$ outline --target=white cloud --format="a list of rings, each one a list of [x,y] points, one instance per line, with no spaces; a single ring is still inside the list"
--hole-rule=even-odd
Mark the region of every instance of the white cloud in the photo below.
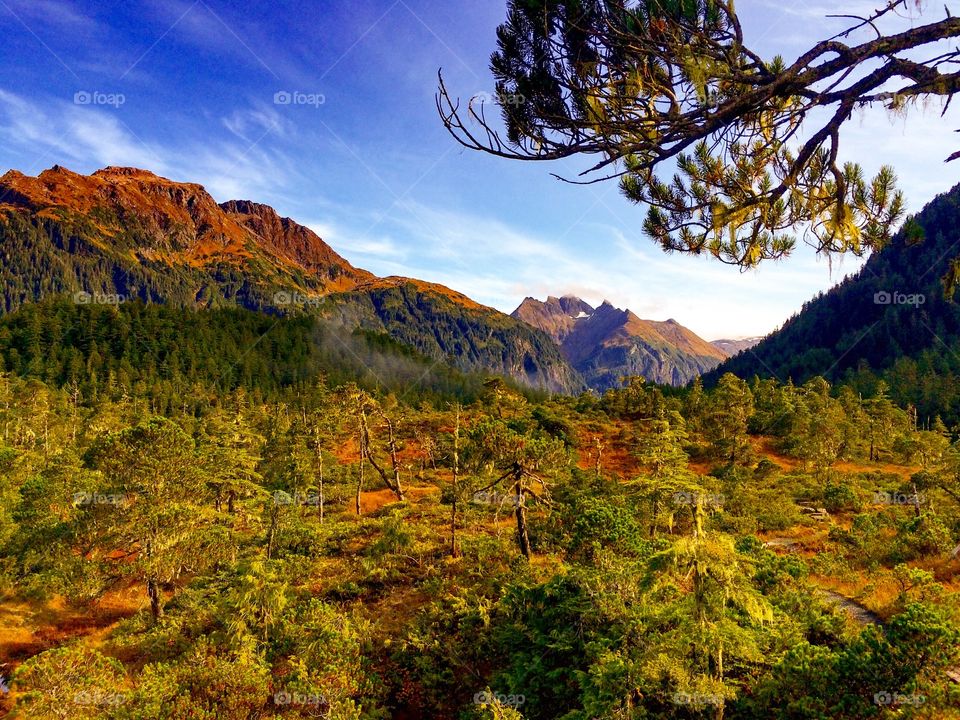
[[[142,142],[119,120],[114,111],[75,105],[64,101],[55,101],[47,108],[0,89],[0,134],[8,144],[21,146],[42,156],[55,152],[64,158],[103,165],[130,165],[155,169],[159,173],[166,169],[160,149]]]
[[[283,119],[276,110],[262,103],[260,103],[251,108],[239,109],[222,118],[223,125],[234,135],[249,142],[255,142],[266,133],[272,133],[279,137],[285,137],[289,131],[289,122]]]
[[[78,170],[90,171],[109,165],[141,167],[176,180],[202,183],[219,200],[245,198],[268,201],[296,175],[293,163],[283,156],[265,149],[269,138],[261,136],[259,143],[235,142],[186,142],[174,149],[138,137],[116,110],[77,105],[60,100],[32,101],[0,89],[0,137],[10,147],[17,147],[23,156],[33,158],[29,166],[42,168],[53,164],[75,162]]]
[[[37,26],[37,31],[50,24],[67,26],[74,32],[80,29],[90,30],[98,26],[95,19],[78,11],[75,3],[58,0],[6,0],[8,10],[34,29],[29,21],[34,20],[41,22],[43,26]]]
[[[371,223],[366,227],[352,223],[349,233],[335,225],[312,223],[312,227],[351,261],[381,275],[400,274],[438,282],[463,292],[477,301],[510,313],[525,296],[575,294],[597,305],[605,299],[649,319],[664,320],[671,317],[709,339],[765,334],[775,328],[810,296],[836,282],[860,264],[849,260],[832,270],[806,247],[792,260],[744,273],[707,259],[679,255],[667,256],[646,239],[629,240],[618,226],[590,219],[576,225],[560,240],[491,218],[407,199],[386,215],[371,214]]]
[[[361,263],[365,259],[382,260],[392,262],[399,258],[405,258],[407,254],[405,248],[393,238],[385,235],[356,234],[330,222],[318,222],[304,221],[303,224],[312,230],[339,253],[343,255],[354,264]]]

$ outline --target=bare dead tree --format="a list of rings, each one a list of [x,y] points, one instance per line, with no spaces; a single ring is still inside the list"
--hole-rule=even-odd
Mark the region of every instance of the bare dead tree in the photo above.
[[[371,438],[365,408],[360,408],[359,417],[361,437],[361,455],[366,458],[385,484],[396,496],[399,501],[404,501],[404,493],[401,484],[394,422],[384,413],[378,410],[388,429],[388,444],[392,465],[392,478],[378,463],[372,450]]]
[[[317,511],[319,524],[324,524],[325,502],[324,463],[322,449],[322,444],[319,426],[314,426],[314,447],[316,463],[316,472],[318,492],[318,506]]]
[[[478,492],[483,492],[493,489],[506,481],[507,486],[512,485],[514,509],[517,526],[517,540],[520,551],[528,560],[532,552],[529,537],[526,515],[526,497],[531,497],[537,502],[547,505],[551,505],[548,495],[548,487],[542,479],[527,469],[519,461],[515,461],[508,470],[491,483],[481,488]],[[539,485],[542,490],[539,494],[531,488],[534,483]]]
[[[452,465],[452,497],[450,526],[451,548],[451,556],[455,558],[459,556],[456,531],[457,523],[457,511],[458,497],[460,489],[459,484],[459,450],[460,428],[460,418],[461,408],[458,402],[455,407],[455,420],[453,436]]]
[[[598,482],[602,476],[602,467],[601,463],[604,446],[599,437],[595,438],[596,455],[595,456],[595,475]]]

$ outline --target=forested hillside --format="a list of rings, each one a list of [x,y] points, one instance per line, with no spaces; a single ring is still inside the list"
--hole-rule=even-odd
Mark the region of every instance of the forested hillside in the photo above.
[[[929,420],[939,414],[953,422],[960,422],[960,387],[956,380],[960,373],[960,304],[946,288],[955,280],[957,229],[960,224],[960,185],[932,201],[906,225],[888,246],[872,255],[858,274],[847,278],[836,287],[805,304],[800,312],[753,348],[725,362],[704,379],[709,385],[727,371],[746,378],[756,375],[803,382],[816,375],[848,380],[867,393],[872,391],[881,377],[899,404],[916,406],[921,416]]]
[[[353,381],[365,389],[398,392],[413,400],[429,398],[472,400],[480,396],[485,376],[464,373],[448,363],[437,362],[382,333],[361,330],[347,331],[343,326],[309,315],[269,316],[235,307],[194,311],[170,306],[126,302],[116,305],[77,304],[70,298],[55,298],[38,305],[26,305],[17,312],[0,318],[0,370],[70,388],[75,395],[93,401],[135,395],[149,397],[153,411],[161,413],[174,406],[199,412],[207,394],[244,389],[258,398],[274,400],[301,392],[323,380],[335,385]],[[537,393],[523,387],[522,391],[533,397]]]

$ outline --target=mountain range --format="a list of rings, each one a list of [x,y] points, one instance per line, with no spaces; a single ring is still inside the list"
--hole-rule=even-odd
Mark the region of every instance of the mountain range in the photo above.
[[[239,307],[279,315],[308,313],[336,327],[380,333],[428,358],[462,371],[500,374],[533,388],[566,393],[619,386],[621,376],[640,374],[657,383],[681,385],[715,366],[751,341],[705,341],[673,320],[651,322],[605,302],[596,308],[576,297],[527,299],[509,316],[442,285],[405,277],[379,277],[350,263],[311,230],[266,205],[244,199],[219,203],[199,184],[172,181],[140,168],[108,167],[86,176],[56,165],[34,177],[12,170],[0,177],[0,247],[3,253],[1,310],[6,313],[49,296],[80,293],[87,298],[114,296],[183,308]]]
[[[427,357],[465,370],[499,373],[533,387],[570,393],[583,389],[583,383],[547,335],[444,286],[404,277],[378,277],[349,263],[312,231],[264,205],[239,199],[218,204],[201,185],[171,181],[141,169],[109,167],[87,176],[56,166],[33,177],[12,170],[0,178],[0,247],[2,251],[3,310],[10,313],[24,303],[63,293],[85,293],[87,297],[116,296],[183,307],[215,307],[235,305],[280,315],[308,311],[339,325],[384,333]]]
[[[711,341],[712,345],[720,350],[727,357],[732,357],[744,351],[752,348],[762,341],[763,337],[753,337],[737,339],[722,339]]]
[[[709,343],[672,319],[661,322],[641,319],[631,311],[618,309],[606,300],[596,309],[583,300],[572,296],[557,297],[549,296],[545,303],[528,296],[511,315],[550,335],[558,344],[565,359],[582,375],[589,386],[598,390],[619,386],[621,376],[640,375],[659,384],[684,385],[695,377],[713,368],[730,355],[724,347]]]

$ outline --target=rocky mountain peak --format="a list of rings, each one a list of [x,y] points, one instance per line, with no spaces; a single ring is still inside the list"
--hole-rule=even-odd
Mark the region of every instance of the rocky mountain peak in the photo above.
[[[631,311],[617,308],[606,298],[596,309],[575,296],[549,297],[543,302],[527,297],[512,315],[549,334],[559,343],[565,358],[598,390],[617,385],[622,375],[639,374],[658,383],[684,384],[697,375],[713,367],[726,357],[724,353],[672,319],[660,322],[644,320]]]

